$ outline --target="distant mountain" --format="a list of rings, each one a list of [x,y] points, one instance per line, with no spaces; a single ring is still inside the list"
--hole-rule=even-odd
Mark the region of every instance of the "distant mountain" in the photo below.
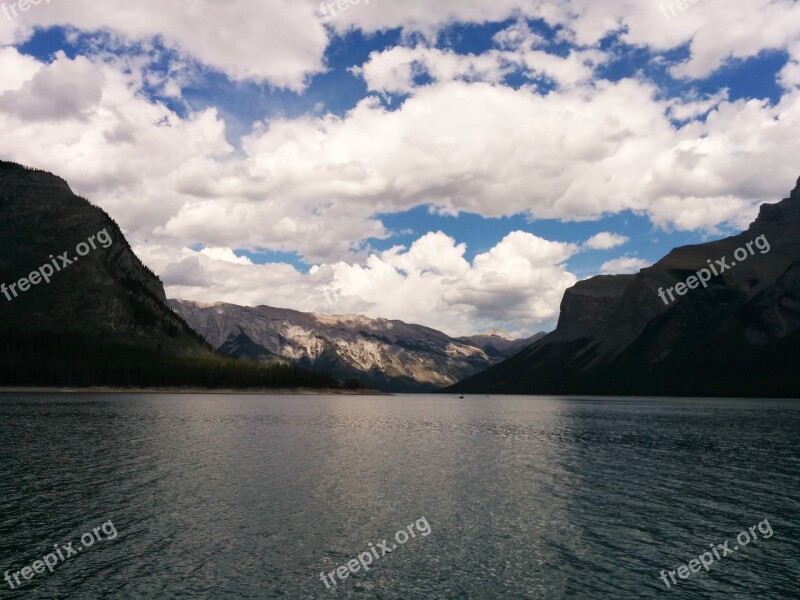
[[[451,392],[547,394],[712,396],[721,397],[800,397],[800,244],[800,181],[790,197],[774,205],[764,204],[756,221],[742,234],[709,243],[678,248],[657,263],[635,275],[601,276],[580,282],[565,293],[557,329],[507,361],[447,389]]]
[[[176,386],[243,387],[338,386],[335,380],[282,365],[273,368],[248,364],[217,356],[211,347],[167,306],[162,282],[136,257],[116,223],[102,210],[74,194],[64,180],[51,174],[0,160],[0,364],[0,386],[31,385],[44,386]]]
[[[504,332],[496,331],[492,331],[482,334],[457,338],[458,341],[480,348],[492,359],[508,359],[531,345],[547,333],[542,332],[538,333],[531,337],[522,339],[517,339],[510,336]]]
[[[426,327],[383,319],[372,319],[362,316],[326,316],[262,306],[251,308],[227,304],[205,304],[171,299],[170,306],[213,346],[234,357],[263,361],[285,360],[291,364],[321,372],[330,373],[340,379],[357,379],[372,388],[398,392],[428,391],[454,383],[489,367],[502,359],[501,352],[512,352],[515,342],[494,336],[486,340],[500,347],[487,354],[480,345],[458,340]]]

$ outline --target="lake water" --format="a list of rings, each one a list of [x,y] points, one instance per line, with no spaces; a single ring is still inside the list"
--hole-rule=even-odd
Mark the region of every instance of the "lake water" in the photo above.
[[[800,574],[800,401],[509,397],[385,396],[299,396],[0,394],[0,574],[9,571],[13,586],[0,580],[0,598],[254,598],[518,598],[639,599],[643,598],[798,599]],[[773,535],[755,540],[699,571],[666,587],[659,574],[689,563],[715,544],[735,546],[737,534],[765,521]],[[19,590],[12,574],[73,541],[76,547],[87,532],[92,545],[26,581]],[[386,541],[397,548],[362,568],[329,591],[320,577]],[[394,534],[413,525],[415,536],[398,545]]]

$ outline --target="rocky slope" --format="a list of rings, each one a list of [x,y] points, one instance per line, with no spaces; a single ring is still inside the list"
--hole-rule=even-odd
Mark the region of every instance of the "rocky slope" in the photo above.
[[[14,163],[0,162],[0,208],[4,216],[0,222],[0,282],[10,286],[46,265],[53,265],[50,283],[43,281],[24,292],[17,286],[0,297],[0,331],[28,334],[39,332],[81,335],[102,338],[106,343],[125,342],[152,349],[173,350],[180,353],[208,353],[208,349],[191,329],[166,306],[166,297],[160,280],[136,257],[116,223],[102,210],[74,194],[64,180],[48,173],[25,168]],[[102,231],[105,244],[96,240],[86,256],[78,257],[76,246]],[[65,252],[68,265],[59,257]]]
[[[342,380],[354,378],[372,388],[395,392],[426,391],[448,385],[490,367],[525,343],[493,336],[485,340],[492,353],[488,353],[476,344],[451,338],[440,332],[421,326],[383,319],[371,319],[361,316],[325,316],[263,306],[252,308],[226,304],[203,304],[171,299],[172,308],[212,345],[235,357],[269,362],[281,360],[320,372],[328,372]]]
[[[763,205],[756,221],[742,234],[709,243],[678,248],[651,267],[635,275],[603,276],[580,282],[564,294],[558,328],[512,358],[447,390],[452,392],[493,393],[783,397],[800,397],[800,375],[795,366],[800,358],[800,181],[789,197],[775,205]],[[701,285],[697,273],[712,266],[720,273]],[[668,300],[670,287],[675,301]],[[724,258],[726,267],[716,262]]]

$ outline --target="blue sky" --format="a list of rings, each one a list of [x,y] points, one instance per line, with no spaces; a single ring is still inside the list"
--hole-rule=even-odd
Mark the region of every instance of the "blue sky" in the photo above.
[[[102,8],[77,0],[61,5],[41,5],[0,22],[0,126],[15,133],[0,141],[0,155],[62,174],[77,191],[108,211],[122,226],[139,256],[160,274],[172,298],[281,306],[318,312],[361,313],[418,322],[463,335],[496,326],[521,335],[554,326],[562,292],[577,280],[603,273],[634,273],[678,246],[719,238],[747,227],[760,203],[784,197],[798,175],[795,113],[800,113],[800,18],[796,2],[759,0],[742,7],[701,2],[682,11],[669,3],[644,6],[632,0],[501,0],[491,5],[471,0],[354,3],[331,19],[320,18],[319,3],[235,0],[225,6],[202,0],[193,9],[165,8],[150,0],[133,7],[113,0]]]

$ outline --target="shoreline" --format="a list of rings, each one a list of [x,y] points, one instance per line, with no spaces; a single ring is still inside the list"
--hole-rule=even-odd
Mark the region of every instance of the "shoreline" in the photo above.
[[[82,388],[60,387],[0,387],[0,394],[25,393],[94,394],[175,394],[208,395],[321,395],[393,396],[391,393],[374,390],[349,390],[328,388],[322,389],[305,388],[273,389],[262,388],[254,389],[220,389],[198,388],[153,388],[90,387]]]

